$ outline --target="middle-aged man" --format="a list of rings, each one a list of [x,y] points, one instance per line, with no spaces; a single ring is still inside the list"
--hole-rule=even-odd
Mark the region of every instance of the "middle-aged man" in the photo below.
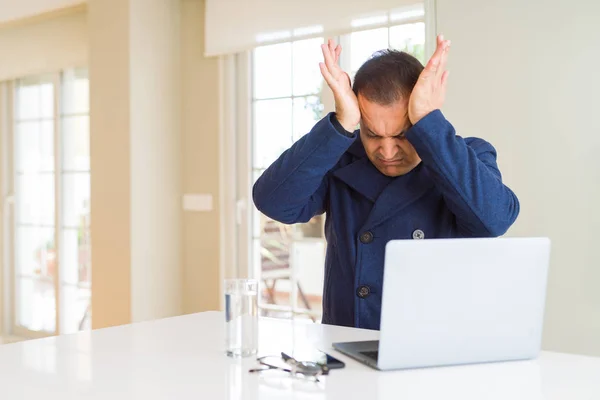
[[[480,138],[461,138],[440,110],[444,102],[448,73],[446,66],[450,43],[439,35],[435,52],[425,67],[408,53],[387,50],[377,53],[362,65],[356,74],[353,88],[348,76],[337,64],[342,49],[330,40],[322,46],[324,62],[320,64],[322,74],[335,97],[335,112],[327,115],[270,166],[257,181],[253,190],[254,203],[261,212],[275,220],[288,224],[306,222],[317,214],[326,213],[325,229],[327,244],[323,301],[323,323],[379,329],[385,245],[391,239],[415,239],[493,237],[503,235],[519,215],[518,198],[502,181],[493,146]],[[354,131],[359,123],[360,131]]]

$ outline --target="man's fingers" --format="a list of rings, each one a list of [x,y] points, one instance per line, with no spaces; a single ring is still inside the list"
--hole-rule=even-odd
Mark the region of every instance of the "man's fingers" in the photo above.
[[[352,86],[352,84],[350,76],[345,72],[343,72],[344,75],[347,81],[347,83],[351,88]]]
[[[323,77],[332,90],[336,85],[336,81],[329,71],[327,67],[324,63],[319,63],[319,66]]]
[[[448,77],[450,72],[448,71],[444,71],[441,78],[441,85],[442,89],[444,92],[445,93],[447,81]]]
[[[439,67],[439,63],[440,63],[439,57],[436,51],[427,64],[422,72],[421,71],[420,79],[426,80],[433,76],[435,76]]]
[[[421,75],[422,79],[427,79],[432,76],[440,76],[440,74],[444,72],[445,64],[446,62],[444,57],[447,57],[446,44],[450,42],[443,39],[443,35],[439,35],[437,38],[437,45],[436,49],[434,53],[431,57],[424,69]]]
[[[327,67],[329,73],[331,73],[334,69],[335,63],[333,59],[333,54],[330,50],[330,48],[328,44],[323,44],[322,46],[322,50],[326,67]]]
[[[341,45],[338,44],[335,49],[335,62],[337,63],[338,61],[342,50]]]
[[[433,54],[425,67],[425,70],[435,73],[437,70],[439,66],[440,60],[443,53],[443,47],[441,43],[440,45],[439,38],[438,36],[438,43],[435,51],[434,54]]]
[[[441,76],[445,71],[449,52],[450,41],[445,41],[443,45],[443,50],[442,54],[440,58],[440,62],[437,71],[437,76]]]

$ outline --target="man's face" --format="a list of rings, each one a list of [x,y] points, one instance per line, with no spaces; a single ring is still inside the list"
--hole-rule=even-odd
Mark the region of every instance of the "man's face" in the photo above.
[[[404,136],[404,132],[410,128],[411,124],[408,117],[408,99],[402,99],[388,106],[383,106],[367,100],[359,94],[358,99],[361,114],[360,129],[360,137],[369,159],[378,170],[385,175],[392,177],[400,176],[406,174],[416,167],[421,161],[415,149]]]

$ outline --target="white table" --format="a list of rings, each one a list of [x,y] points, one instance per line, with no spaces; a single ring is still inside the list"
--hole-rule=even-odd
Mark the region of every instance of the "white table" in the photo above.
[[[233,360],[223,354],[223,314],[215,311],[45,339],[0,346],[0,398],[9,400],[32,399],[56,400],[75,399],[174,399],[280,399],[478,399],[600,399],[600,358],[551,353],[544,353],[535,361],[503,363],[389,372],[378,372],[339,354],[331,349],[331,342],[338,341],[377,339],[378,332],[364,330],[268,319],[260,320],[260,352],[275,354],[284,347],[310,345],[329,351],[346,362],[346,368],[333,371],[318,384],[297,379],[276,377],[272,373],[248,374],[248,369],[256,365],[253,359]]]

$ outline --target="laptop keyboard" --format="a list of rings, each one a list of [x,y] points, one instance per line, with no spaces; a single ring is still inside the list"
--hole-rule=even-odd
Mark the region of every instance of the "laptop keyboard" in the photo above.
[[[359,352],[363,355],[367,357],[375,360],[376,362],[378,359],[378,351],[367,351],[363,352]]]

